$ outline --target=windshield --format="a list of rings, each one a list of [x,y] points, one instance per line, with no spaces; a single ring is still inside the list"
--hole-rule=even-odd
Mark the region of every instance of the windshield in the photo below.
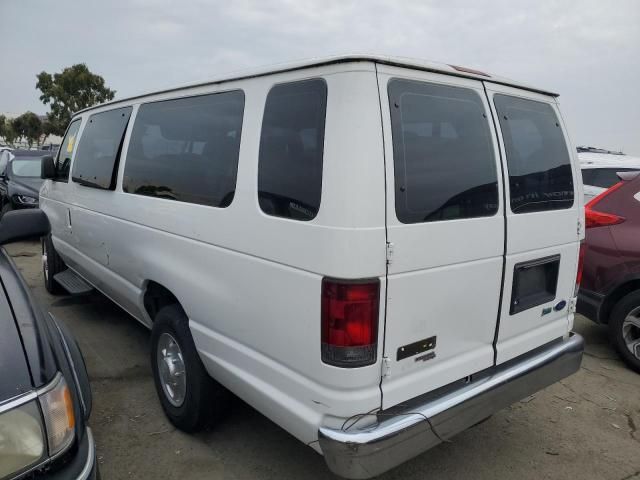
[[[11,163],[11,167],[13,175],[20,177],[33,177],[40,178],[41,174],[41,158],[21,158],[19,159],[14,159]]]

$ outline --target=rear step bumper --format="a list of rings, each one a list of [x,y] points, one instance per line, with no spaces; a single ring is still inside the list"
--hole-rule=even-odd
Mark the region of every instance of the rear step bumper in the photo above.
[[[325,427],[319,428],[319,442],[328,467],[335,473],[346,478],[359,479],[369,478],[380,474],[402,463],[483,420],[492,414],[576,372],[580,366],[585,342],[580,335],[572,333],[567,338],[536,350],[491,369],[459,387],[437,396],[422,400],[416,398],[401,408],[395,407],[378,415],[376,423],[359,430],[356,425],[338,430]]]

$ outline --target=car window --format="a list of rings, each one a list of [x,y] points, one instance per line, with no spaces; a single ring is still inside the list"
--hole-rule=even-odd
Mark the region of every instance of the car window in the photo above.
[[[504,95],[494,95],[494,102],[498,115],[505,147],[509,176],[511,210],[516,214],[569,208],[574,204],[574,186],[569,153],[559,121],[552,107],[546,103]]]
[[[22,157],[14,159],[11,163],[11,172],[14,176],[23,177],[40,178],[42,161],[41,157]]]
[[[604,188],[609,188],[620,181],[620,179],[617,175],[617,172],[636,171],[639,169],[627,168],[592,168],[588,169],[583,169],[582,172],[583,183],[586,185]]]
[[[114,189],[117,175],[117,167],[125,131],[133,107],[125,107],[91,115],[83,131],[74,163],[72,175],[72,180],[86,186],[103,189]]]
[[[488,120],[481,98],[474,90],[469,89],[422,82],[395,79],[389,82],[388,90],[391,115],[395,186],[395,207],[398,220],[404,223],[417,223],[478,217],[494,215],[498,209],[498,187],[497,170]]]
[[[68,179],[72,156],[77,144],[77,136],[81,123],[81,119],[77,119],[70,123],[55,160],[55,176],[54,180],[59,181],[67,181]]]
[[[4,151],[0,152],[0,175],[5,175],[6,173],[6,169],[8,161],[9,156],[9,152],[7,151]]]
[[[125,192],[217,207],[226,207],[232,202],[235,192],[244,105],[244,92],[234,91],[144,104],[138,110],[128,148],[122,188]]]
[[[267,95],[260,139],[258,174],[258,193],[260,209],[269,215],[306,221],[315,218],[319,209],[321,198],[325,123],[327,90],[325,81],[321,78],[273,86]]]

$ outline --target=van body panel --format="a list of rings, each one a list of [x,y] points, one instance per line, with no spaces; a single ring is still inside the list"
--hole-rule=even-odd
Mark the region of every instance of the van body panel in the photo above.
[[[495,176],[498,180],[498,199],[503,197],[498,147],[482,83],[478,81],[379,65],[379,92],[382,106],[385,143],[387,179],[387,241],[393,245],[393,254],[388,267],[388,294],[385,330],[385,356],[389,365],[389,372],[382,380],[383,408],[387,408],[470,375],[493,365],[494,357],[493,343],[498,312],[504,249],[504,226],[503,203],[500,199],[495,214],[485,217],[403,224],[397,219],[394,183],[394,154],[388,86],[390,81],[401,79],[462,88],[473,91],[484,109],[494,160]],[[436,336],[434,350],[399,359],[399,351],[407,345]]]

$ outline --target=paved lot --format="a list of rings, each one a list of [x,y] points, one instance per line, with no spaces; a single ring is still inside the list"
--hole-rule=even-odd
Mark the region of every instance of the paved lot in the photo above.
[[[94,407],[90,423],[94,430],[104,480],[137,478],[144,479],[308,479],[335,478],[325,467],[321,457],[254,410],[239,400],[227,420],[213,431],[191,436],[176,431],[165,419],[155,393],[149,363],[148,331],[98,292],[85,297],[51,296],[45,292],[41,276],[39,243],[21,243],[7,247],[39,301],[70,327],[78,339],[86,359],[94,395]],[[528,479],[553,478],[640,480],[640,376],[625,368],[607,342],[605,329],[579,317],[575,328],[588,340],[587,352],[579,373],[499,413],[480,425],[457,436],[452,442],[441,445],[385,475],[385,479],[509,478]]]

